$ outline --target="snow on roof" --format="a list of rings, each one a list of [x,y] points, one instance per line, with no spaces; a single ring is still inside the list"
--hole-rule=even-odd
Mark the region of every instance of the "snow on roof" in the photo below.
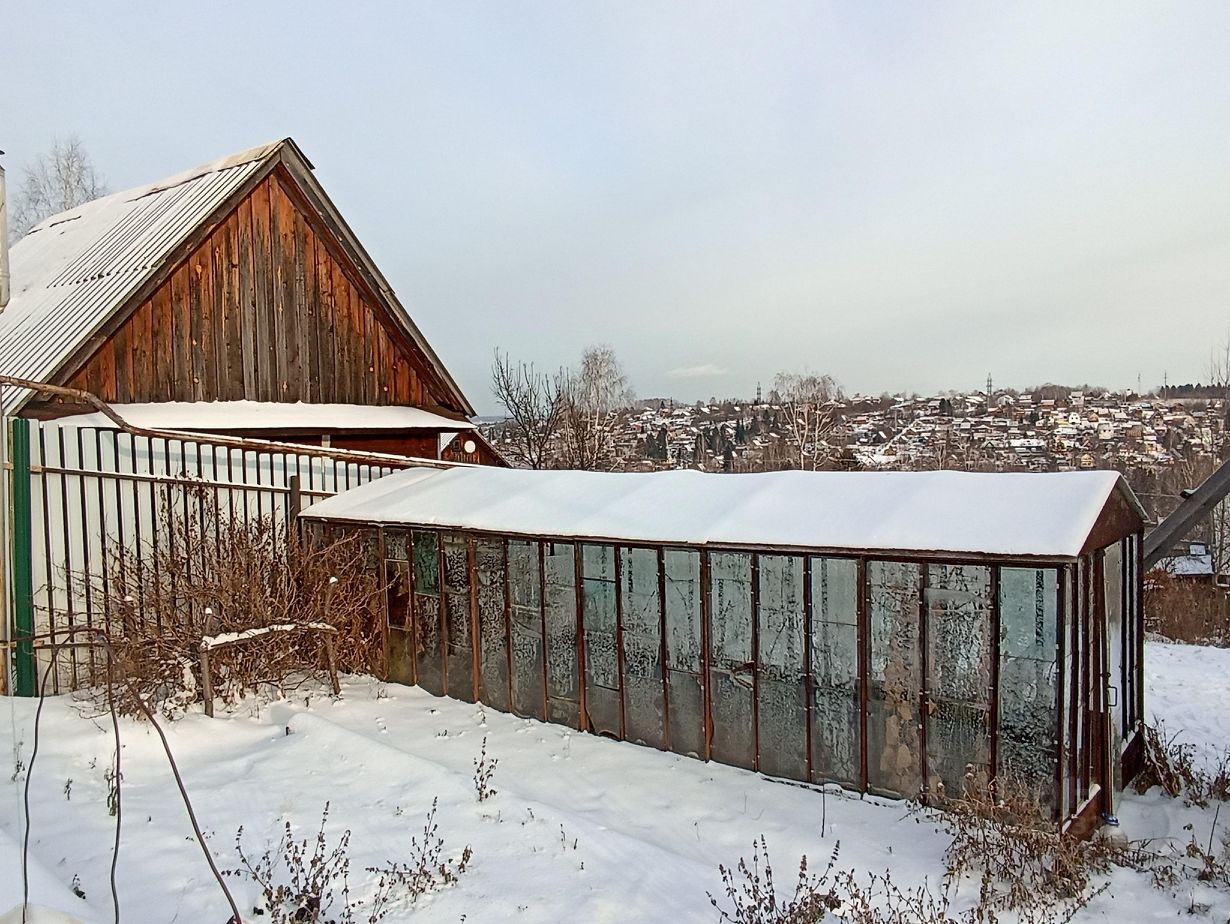
[[[1155,567],[1177,576],[1210,576],[1214,574],[1212,555],[1208,553],[1198,554],[1177,555],[1160,559]]]
[[[117,404],[111,406],[126,422],[134,426],[148,429],[186,431],[290,430],[334,431],[371,430],[399,431],[416,429],[447,430],[454,434],[460,430],[474,429],[472,422],[445,417],[417,407],[234,401],[216,402],[181,402]],[[105,415],[98,412],[61,418],[58,422],[67,425],[107,428],[115,426]]]
[[[675,471],[641,474],[475,468],[447,470],[407,469],[317,503],[302,515],[316,519],[405,524],[541,536],[574,537],[668,544],[977,553],[1018,556],[1077,557],[1111,492],[1120,487],[1135,507],[1134,497],[1116,472],[982,474],[953,472],[793,472],[727,474]]]
[[[109,195],[44,220],[13,246],[10,256],[11,300],[0,314],[0,373],[43,382],[156,271],[165,256],[183,243],[195,228],[260,169],[264,160],[280,146],[270,143],[151,184]],[[28,394],[20,389],[4,388],[0,404],[10,411]]]

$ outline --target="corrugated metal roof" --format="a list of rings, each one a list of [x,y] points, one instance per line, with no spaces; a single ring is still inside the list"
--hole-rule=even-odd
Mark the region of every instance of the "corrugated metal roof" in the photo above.
[[[155,183],[103,197],[43,221],[11,249],[12,296],[9,304],[0,314],[0,373],[45,382],[159,267],[163,260],[282,147],[282,141],[242,152]],[[29,394],[23,390],[5,386],[0,392],[0,404],[11,413]]]

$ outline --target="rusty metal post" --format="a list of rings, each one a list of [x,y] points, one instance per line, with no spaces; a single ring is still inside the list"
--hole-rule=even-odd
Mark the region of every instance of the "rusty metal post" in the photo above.
[[[199,647],[199,655],[202,679],[202,694],[206,716],[212,718],[214,714],[212,681],[210,667],[209,648],[203,644]]]
[[[332,689],[335,695],[340,695],[341,691],[340,686],[340,682],[336,665],[334,635],[334,631],[322,631],[323,638],[326,651],[327,663]]]

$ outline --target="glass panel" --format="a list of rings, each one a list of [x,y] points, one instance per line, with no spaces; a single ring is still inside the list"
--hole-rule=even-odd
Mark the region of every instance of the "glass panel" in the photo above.
[[[873,789],[905,797],[915,797],[920,791],[922,762],[918,708],[921,686],[919,635],[920,570],[916,564],[890,561],[869,561],[867,565],[869,636],[868,713],[868,785]]]
[[[570,543],[548,543],[543,544],[545,579],[545,609],[547,657],[548,720],[579,728],[579,703],[575,558],[575,546]]]
[[[477,600],[480,647],[480,700],[498,709],[507,711],[509,707],[508,638],[505,616],[505,558],[503,539],[480,538],[475,541],[475,560],[477,583]]]
[[[811,667],[813,695],[812,720],[813,780],[858,784],[861,776],[860,746],[858,620],[858,568],[855,560],[813,558],[811,563],[812,625]]]
[[[416,531],[412,537],[413,554],[415,677],[418,685],[436,695],[444,695],[442,666],[443,658],[439,590],[439,561],[436,533]]]
[[[414,653],[411,631],[390,627],[388,631],[388,659],[387,678],[392,682],[410,684],[414,682],[414,667],[413,663]]]
[[[758,615],[759,673],[757,685],[759,732],[759,770],[769,775],[801,780],[807,780],[807,729],[804,651],[805,620],[803,586],[803,558],[795,556],[761,555],[758,562]]]
[[[1063,570],[1064,592],[1064,610],[1061,630],[1065,641],[1061,680],[1063,719],[1062,723],[1063,743],[1062,787],[1060,809],[1060,814],[1065,817],[1076,807],[1075,776],[1076,771],[1074,730],[1075,704],[1074,672],[1076,668],[1074,631],[1078,621],[1075,604],[1075,569],[1069,566]]]
[[[390,627],[404,629],[409,625],[410,594],[409,567],[405,561],[386,561],[386,610],[387,622]]]
[[[540,584],[539,543],[519,540],[509,540],[507,549],[509,589],[511,609],[512,681],[512,709],[519,715],[545,719],[544,685],[545,681]]]
[[[662,661],[661,604],[657,549],[620,548],[620,556],[623,658],[624,662],[624,737],[628,740],[657,747],[665,746],[664,718],[665,712],[663,665]]]
[[[988,567],[971,565],[929,565],[925,596],[928,609],[927,657],[926,672],[928,688],[926,702],[928,781],[929,791],[940,797],[960,797],[966,794],[967,773],[975,775],[969,782],[983,785],[991,778],[990,695],[993,679],[993,654],[991,612],[991,572]]]
[[[620,714],[615,579],[615,548],[608,545],[582,545],[582,592],[586,685],[586,708],[592,732],[618,737],[621,733]]]
[[[1057,596],[1058,573],[1053,569],[1000,568],[1000,654],[998,776],[1027,785],[1047,809],[1054,811],[1054,785],[1058,744],[1056,740],[1058,697],[1056,663],[1058,631]],[[1069,735],[1064,731],[1064,750],[1069,750]]]
[[[711,602],[711,671],[713,737],[711,757],[719,762],[754,769],[756,758],[753,700],[754,688],[751,592],[752,588],[751,555],[742,553],[710,553]]]
[[[700,554],[694,550],[666,549],[663,554],[666,595],[666,638],[669,689],[670,745],[674,752],[701,757],[704,750],[704,692],[702,672],[702,617],[700,583]]]
[[[1105,700],[1109,714],[1110,737],[1108,744],[1111,769],[1111,811],[1116,811],[1123,786],[1121,753],[1124,737],[1125,717],[1123,622],[1123,542],[1106,547],[1103,559],[1103,577],[1106,618],[1107,657],[1105,682],[1107,686]]]
[[[447,686],[448,695],[467,701],[474,701],[473,652],[469,574],[469,555],[466,537],[460,534],[445,534],[443,538],[443,576],[447,624],[446,628]]]
[[[413,535],[413,542],[415,589],[416,593],[425,594],[439,594],[439,566],[437,542],[437,533],[417,531]]]
[[[389,560],[407,561],[407,535],[404,530],[386,529],[384,532],[385,558]]]

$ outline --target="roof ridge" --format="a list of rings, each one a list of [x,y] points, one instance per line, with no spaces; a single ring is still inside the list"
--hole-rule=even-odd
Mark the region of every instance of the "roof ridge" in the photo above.
[[[46,218],[28,231],[28,236],[62,223],[74,220],[103,204],[124,201],[132,201],[185,184],[201,177],[233,167],[258,161],[263,161],[279,153],[286,144],[295,145],[293,139],[288,136],[281,139],[224,156],[152,182],[102,196]]]

